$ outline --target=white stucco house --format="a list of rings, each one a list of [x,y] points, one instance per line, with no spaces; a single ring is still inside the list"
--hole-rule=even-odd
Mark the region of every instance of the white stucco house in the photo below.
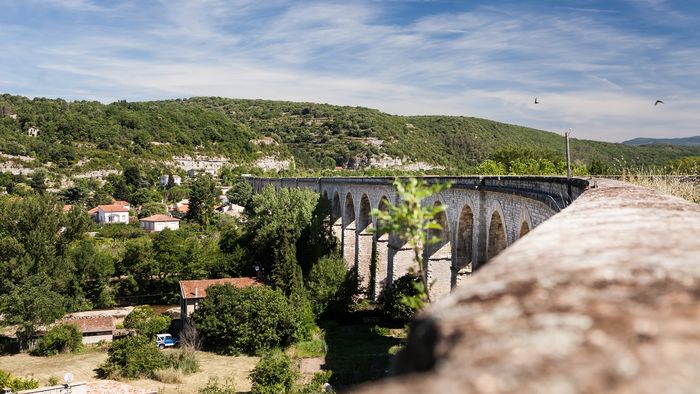
[[[27,134],[30,136],[35,137],[39,135],[40,131],[40,129],[32,126],[27,130]]]
[[[108,205],[98,205],[95,219],[98,224],[128,223],[129,223],[129,207],[127,206],[116,204],[112,204]]]
[[[140,227],[147,232],[158,232],[163,230],[167,228],[171,230],[178,230],[180,219],[166,215],[158,214],[154,215],[140,219]]]
[[[167,186],[169,181],[169,178],[172,176],[173,180],[173,183],[178,186],[180,186],[182,182],[182,181],[181,177],[177,175],[162,175],[160,178],[160,186]]]

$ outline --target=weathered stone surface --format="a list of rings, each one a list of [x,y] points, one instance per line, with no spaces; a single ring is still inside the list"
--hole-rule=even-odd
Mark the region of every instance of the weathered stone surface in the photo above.
[[[597,180],[598,187],[586,191],[570,206],[538,226],[493,259],[449,296],[431,306],[413,322],[407,348],[397,359],[396,372],[406,374],[355,389],[359,393],[600,393],[676,393],[697,392],[700,383],[700,206],[646,189],[613,181]]]

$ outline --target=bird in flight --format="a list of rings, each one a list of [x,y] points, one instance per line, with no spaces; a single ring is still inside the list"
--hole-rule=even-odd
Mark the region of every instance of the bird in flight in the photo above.
[[[654,104],[654,106],[657,106],[659,104],[666,104],[661,100],[656,100]]]
[[[539,104],[538,98],[536,97],[534,101],[534,104]]]

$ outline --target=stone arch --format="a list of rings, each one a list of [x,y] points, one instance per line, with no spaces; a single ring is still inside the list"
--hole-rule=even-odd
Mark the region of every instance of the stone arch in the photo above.
[[[532,229],[531,220],[530,216],[529,211],[526,207],[522,207],[521,213],[521,217],[520,222],[521,222],[518,235],[518,239],[523,237],[525,235]]]
[[[427,283],[431,284],[430,293],[433,300],[449,293],[451,288],[452,249],[450,239],[450,228],[446,210],[445,210],[436,215],[435,219],[442,229],[430,230],[427,235],[429,243],[425,248]],[[441,201],[435,201],[434,206],[442,205]],[[433,244],[429,241],[433,239],[437,240]]]
[[[371,267],[373,252],[373,235],[370,231],[372,222],[371,213],[371,206],[369,198],[367,194],[362,194],[360,202],[359,213],[357,220],[357,250],[356,250],[358,274],[360,286],[367,287],[371,279]]]
[[[348,267],[354,267],[356,258],[356,226],[355,207],[352,194],[348,192],[345,198],[345,202],[342,219],[343,235],[343,257]]]
[[[331,203],[331,221],[332,229],[334,236],[338,239],[338,243],[342,246],[343,238],[342,212],[339,193],[336,191],[333,195],[333,199]]]
[[[501,213],[500,209],[496,209],[491,214],[487,232],[487,261],[495,256],[507,247],[507,235],[502,213]]]
[[[458,287],[461,283],[463,279],[471,274],[473,269],[473,255],[474,233],[474,212],[470,205],[465,204],[460,212],[457,225],[455,265],[453,267],[453,273],[452,288]]]
[[[379,294],[390,282],[389,271],[389,233],[385,231],[378,231],[376,235],[374,256],[375,262],[374,279],[373,277],[374,287],[372,297],[376,298]],[[390,203],[388,198],[386,196],[382,196],[378,204],[378,209],[381,211],[387,211]],[[381,223],[377,220],[377,227],[381,229]]]

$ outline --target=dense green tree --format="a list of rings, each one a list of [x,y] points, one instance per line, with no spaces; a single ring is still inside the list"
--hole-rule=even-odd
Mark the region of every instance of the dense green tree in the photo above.
[[[253,187],[248,181],[243,178],[238,178],[231,186],[231,188],[226,192],[226,196],[230,203],[246,207],[250,204],[253,194]]]
[[[189,198],[189,208],[186,219],[197,223],[206,228],[213,222],[214,216],[214,208],[218,201],[218,188],[213,178],[208,173],[197,177],[191,184]]]
[[[132,329],[136,330],[139,335],[142,335],[152,340],[156,334],[166,333],[171,324],[172,318],[168,315],[164,314],[158,315],[152,307],[148,305],[142,305],[134,308],[124,319],[124,328]]]
[[[346,277],[348,270],[344,260],[339,255],[330,255],[320,259],[312,268],[306,283],[310,301],[316,316],[320,316],[325,312],[330,305],[333,310],[343,309],[344,305],[343,292],[343,287],[346,282]]]
[[[64,302],[64,297],[53,289],[50,284],[52,282],[47,274],[28,276],[24,281],[19,284],[10,287],[9,292],[0,296],[0,302],[4,317],[4,323],[18,325],[17,336],[21,343],[25,343],[29,340],[36,337],[40,327],[52,323],[57,319],[63,316],[65,311]]]
[[[249,377],[252,383],[251,394],[285,394],[291,392],[295,378],[295,373],[292,368],[292,361],[285,353],[279,350],[275,350],[264,354],[256,366],[251,372]]]
[[[35,171],[32,175],[29,185],[36,192],[40,194],[44,194],[47,188],[46,182],[47,178],[46,170],[40,169]]]
[[[51,356],[61,353],[76,352],[82,349],[82,335],[76,324],[59,324],[49,329],[39,340],[36,347],[32,352],[33,355],[44,356]]]
[[[138,335],[136,336],[130,336],[120,339],[114,341],[109,348],[107,361],[100,368],[105,376],[110,376],[115,375],[128,378],[151,377],[154,371],[161,369],[167,366],[167,361],[164,355],[157,347],[153,338]]]
[[[168,213],[166,207],[163,203],[159,202],[147,202],[149,203],[144,203],[138,215],[139,218],[147,217],[158,214],[164,214],[164,215]]]
[[[288,189],[284,188],[277,191],[269,185],[260,193],[253,196],[250,213],[246,225],[247,233],[250,239],[245,240],[249,245],[249,250],[255,262],[261,266],[266,273],[273,273],[274,283],[288,289],[297,281],[296,245],[304,229],[310,226],[312,215],[318,199],[318,195],[308,190],[300,189]]]
[[[207,297],[203,299],[192,317],[207,347],[229,354],[244,353],[255,354],[280,346],[284,347],[308,335],[308,328],[305,324],[304,311],[300,310],[299,306],[291,302],[278,290],[274,290],[266,286],[257,286],[241,289],[228,285],[216,285],[207,288]]]

